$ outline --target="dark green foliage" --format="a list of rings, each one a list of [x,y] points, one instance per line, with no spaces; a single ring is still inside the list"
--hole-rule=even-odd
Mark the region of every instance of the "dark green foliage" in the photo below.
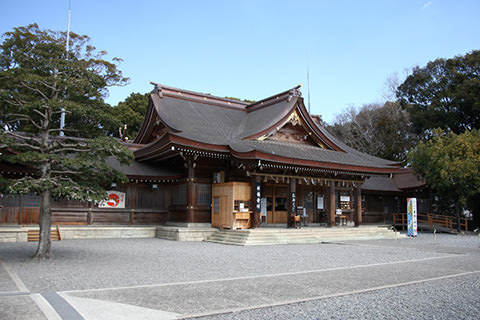
[[[20,27],[4,34],[0,55],[0,108],[2,115],[15,113],[28,114],[32,121],[14,121],[11,116],[8,120],[1,116],[0,122],[5,125],[11,130],[27,132],[36,132],[37,128],[32,127],[39,121],[39,116],[32,110],[42,108],[47,102],[52,114],[50,128],[59,128],[59,114],[61,108],[65,108],[67,112],[66,119],[66,130],[70,136],[87,137],[109,134],[119,126],[118,122],[111,117],[111,109],[104,101],[108,86],[126,84],[128,79],[123,77],[116,64],[103,59],[104,51],[96,52],[94,47],[88,44],[90,38],[70,33],[71,50],[67,53],[65,49],[65,33],[41,30],[35,23],[26,27]],[[57,135],[58,131],[51,130],[50,134]],[[120,60],[114,59],[115,63]]]
[[[432,138],[417,145],[416,149],[409,153],[409,161],[416,172],[426,179],[433,191],[437,193],[443,203],[456,203],[457,218],[461,208],[465,208],[468,200],[480,194],[480,130],[467,131],[458,135],[452,132],[446,133],[438,129],[432,131]]]
[[[103,60],[104,52],[96,53],[94,47],[88,45],[89,37],[70,33],[71,51],[67,53],[65,49],[65,34],[48,30],[44,32],[36,24],[25,27],[20,27],[4,34],[0,54],[0,100],[2,131],[0,144],[11,149],[10,155],[3,155],[3,160],[28,165],[36,174],[15,181],[10,188],[11,192],[28,192],[39,194],[46,189],[50,190],[54,198],[94,199],[104,196],[103,186],[108,186],[109,180],[124,180],[123,175],[106,166],[103,160],[109,156],[119,156],[122,160],[131,158],[130,153],[115,140],[104,137],[120,124],[111,117],[112,109],[103,100],[108,86],[125,84],[127,80],[121,74],[114,63]],[[65,137],[59,138],[59,120],[62,107],[66,112]]]
[[[32,193],[40,196],[40,240],[36,258],[50,258],[50,246],[51,202],[52,198],[62,199],[97,200],[106,198],[105,188],[110,186],[111,181],[126,182],[126,176],[105,164],[106,157],[114,157],[124,163],[128,162],[133,154],[116,139],[108,137],[119,124],[111,115],[112,109],[103,101],[108,86],[125,84],[127,80],[117,68],[116,64],[102,59],[106,52],[95,52],[95,48],[88,44],[88,37],[70,33],[70,52],[65,51],[65,33],[40,30],[36,24],[25,27],[20,27],[4,34],[0,50],[0,163],[13,163],[28,170],[32,174],[1,184],[9,193]],[[62,107],[66,113],[65,137],[60,136],[59,121]]]
[[[131,140],[135,138],[144,120],[148,105],[148,101],[150,93],[144,94],[136,93],[132,93],[124,101],[119,103],[114,109],[114,117],[120,122],[123,127],[126,123],[127,127],[125,135]]]
[[[476,50],[463,56],[458,56],[451,59],[439,59],[429,62],[424,68],[416,67],[411,75],[398,87],[397,96],[403,107],[409,111],[415,132],[427,138],[431,135],[432,130],[437,128],[458,133],[473,129],[480,129],[480,51]]]

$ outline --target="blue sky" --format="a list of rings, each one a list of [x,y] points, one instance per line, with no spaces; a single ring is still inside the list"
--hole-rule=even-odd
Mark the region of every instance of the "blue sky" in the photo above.
[[[113,105],[123,100],[132,92],[148,92],[152,88],[149,81],[200,92],[258,100],[303,83],[303,96],[307,98],[307,63],[310,71],[311,113],[320,114],[330,123],[337,114],[350,105],[360,106],[367,103],[383,101],[382,94],[386,78],[395,73],[403,77],[405,70],[440,57],[447,58],[480,49],[480,0],[456,0],[310,1],[254,0],[236,1],[184,1],[142,0],[130,1],[72,0],[71,30],[77,33],[89,35],[94,46],[109,53],[108,57],[119,57],[123,59],[120,69],[131,79],[129,86],[111,89],[107,101]],[[0,33],[11,31],[13,27],[37,22],[42,29],[67,30],[68,0],[0,0]]]

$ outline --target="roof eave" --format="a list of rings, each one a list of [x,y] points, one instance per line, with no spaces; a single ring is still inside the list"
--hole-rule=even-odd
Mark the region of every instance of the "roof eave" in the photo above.
[[[287,164],[293,167],[297,166],[339,171],[348,173],[349,172],[363,173],[367,175],[370,174],[379,174],[386,175],[394,173],[398,171],[398,168],[392,167],[378,167],[360,166],[348,164],[336,163],[301,159],[285,157],[262,152],[255,150],[247,152],[238,152],[234,150],[231,150],[232,155],[238,159],[249,160],[271,161],[276,163]]]

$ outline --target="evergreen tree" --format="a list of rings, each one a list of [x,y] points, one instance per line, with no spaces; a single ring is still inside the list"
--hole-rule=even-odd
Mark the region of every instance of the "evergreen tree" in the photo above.
[[[110,62],[103,59],[106,53],[90,45],[88,37],[70,33],[70,51],[65,50],[66,33],[40,29],[36,23],[25,27],[18,27],[4,34],[0,50],[0,142],[1,162],[9,162],[25,166],[32,173],[19,179],[9,181],[5,188],[11,193],[29,193],[39,195],[40,199],[39,219],[40,239],[35,258],[45,259],[51,256],[50,230],[51,226],[51,199],[101,200],[106,197],[105,188],[110,186],[111,182],[123,182],[127,177],[105,164],[105,158],[112,156],[127,164],[133,155],[120,141],[108,136],[120,125],[111,115],[112,109],[103,101],[109,86],[126,84],[128,80],[117,68],[118,58]],[[66,115],[65,129],[59,129],[59,119],[63,110]]]

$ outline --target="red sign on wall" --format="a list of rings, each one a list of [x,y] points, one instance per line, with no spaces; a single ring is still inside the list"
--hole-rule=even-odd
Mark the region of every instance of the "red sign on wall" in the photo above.
[[[104,208],[125,208],[125,193],[117,191],[107,191],[108,197],[108,199],[99,203],[99,207]]]

